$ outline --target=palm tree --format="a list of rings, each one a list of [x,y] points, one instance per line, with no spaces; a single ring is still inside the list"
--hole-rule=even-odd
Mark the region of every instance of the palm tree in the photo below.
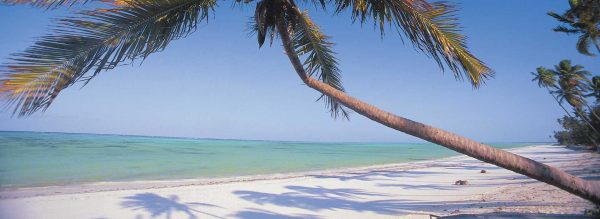
[[[598,119],[598,117],[592,109],[586,103],[584,92],[589,89],[589,83],[588,76],[590,72],[583,70],[583,66],[578,65],[572,66],[570,60],[563,60],[557,65],[555,65],[554,70],[550,70],[543,67],[538,67],[533,80],[538,82],[538,86],[547,88],[550,93],[569,117],[573,117],[564,106],[563,103],[566,100],[573,108],[578,117],[579,117],[595,132],[600,136],[600,131],[593,125],[590,119],[582,108],[584,105],[588,107],[593,115]],[[598,145],[592,136],[586,136],[594,146]]]
[[[537,81],[539,87],[542,87],[547,89],[549,93],[555,100],[559,105],[565,112],[569,117],[573,117],[569,111],[567,110],[559,99],[555,94],[555,90],[559,89],[558,85],[557,87],[557,83],[556,74],[551,70],[547,69],[543,67],[538,67],[535,72],[530,73],[535,77],[531,80],[533,81]]]
[[[104,70],[111,69],[125,61],[145,57],[164,48],[173,40],[184,37],[195,29],[197,22],[206,21],[213,8],[217,6],[216,0],[130,0],[118,7],[80,12],[75,16],[61,19],[52,34],[41,38],[35,45],[14,56],[4,69],[0,90],[2,97],[15,106],[15,114],[26,116],[40,110],[46,110],[61,90],[79,81],[86,82]],[[278,36],[281,40],[285,51],[294,69],[305,85],[320,92],[333,117],[347,117],[347,108],[385,126],[440,145],[483,161],[497,165],[555,186],[596,203],[600,203],[600,184],[573,176],[561,170],[506,151],[485,145],[464,137],[392,114],[346,94],[341,84],[340,74],[329,37],[323,34],[310,18],[307,12],[300,9],[293,0],[236,0],[238,5],[256,5],[256,10],[252,22],[260,46],[269,38],[271,43]],[[467,50],[464,36],[459,33],[454,6],[444,3],[429,3],[423,0],[312,0],[305,4],[314,4],[319,8],[333,7],[338,15],[349,10],[353,21],[361,22],[374,21],[382,32],[389,27],[393,27],[406,36],[416,48],[432,57],[442,69],[450,69],[457,78],[467,78],[475,88],[492,75],[492,71]],[[9,3],[29,3],[54,6],[61,4],[70,4],[78,0],[47,0],[43,1],[3,0]]]
[[[591,88],[591,92],[584,96],[588,97],[592,97],[595,99],[596,103],[600,103],[600,76],[594,76],[590,81],[589,87]]]
[[[536,72],[532,72],[531,74],[534,75],[534,79],[531,80],[533,81],[537,81],[539,87],[543,87],[548,89],[549,90],[552,88],[557,88],[556,82],[557,84],[556,74],[552,71],[543,67],[538,67],[537,69],[536,67]]]
[[[587,103],[585,97],[587,91],[592,90],[590,86],[591,82],[587,77],[592,74],[589,71],[583,70],[583,66],[578,65],[572,66],[570,60],[562,60],[555,68],[554,74],[558,75],[559,79],[559,88],[555,92],[561,101],[566,100],[578,113],[581,117],[587,121],[591,120],[584,114],[583,106],[587,107],[591,114],[595,116],[596,119],[600,120],[600,118]]]
[[[564,14],[560,15],[554,12],[549,12],[548,15],[569,26],[558,26],[553,30],[557,32],[563,32],[569,34],[580,34],[576,47],[579,52],[586,55],[592,56],[595,55],[588,51],[591,44],[593,44],[600,53],[600,44],[599,40],[600,36],[600,1],[596,0],[569,0],[570,8]]]

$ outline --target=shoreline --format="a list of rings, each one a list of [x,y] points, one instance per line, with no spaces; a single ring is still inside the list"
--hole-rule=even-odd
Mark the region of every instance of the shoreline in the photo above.
[[[334,175],[365,172],[389,170],[389,169],[400,170],[409,170],[414,169],[436,167],[436,163],[456,161],[470,158],[465,155],[456,155],[454,156],[417,161],[374,165],[355,167],[346,167],[320,170],[285,173],[260,174],[240,176],[178,179],[154,180],[111,181],[105,181],[82,183],[76,183],[64,185],[10,187],[4,188],[0,188],[0,200],[7,199],[14,199],[67,194],[79,194],[128,190],[158,189],[165,188],[172,188],[190,186],[198,186],[215,185],[244,182],[248,182],[302,178],[318,175]],[[508,149],[503,149],[511,152],[549,145],[530,145],[526,146]]]
[[[432,215],[443,216],[462,214],[507,213],[532,213],[582,215],[584,210],[595,207],[592,203],[554,187],[504,169],[461,155],[433,160],[304,173],[298,176],[257,177],[222,183],[218,182],[202,184],[177,181],[159,185],[154,182],[137,182],[145,188],[126,188],[122,186],[115,186],[106,191],[99,191],[99,184],[60,191],[46,187],[47,195],[38,195],[21,191],[22,197],[0,199],[0,218],[51,218],[175,218],[285,218],[289,219],[310,218],[428,218]],[[566,170],[582,178],[600,180],[600,154],[549,145],[539,145],[510,149],[514,153]],[[455,185],[456,180],[468,181],[467,185]]]

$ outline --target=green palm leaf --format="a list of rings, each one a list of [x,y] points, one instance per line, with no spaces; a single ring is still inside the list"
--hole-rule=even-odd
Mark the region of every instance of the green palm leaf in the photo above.
[[[579,37],[577,42],[576,45],[577,50],[582,54],[590,56],[594,56],[595,55],[589,52],[589,48],[591,43],[590,35],[587,33],[585,33],[580,36]]]
[[[351,10],[352,20],[359,20],[362,24],[372,18],[377,26],[378,25],[383,34],[385,28],[389,25],[393,25],[407,37],[418,50],[425,52],[433,58],[443,70],[445,65],[454,73],[457,78],[462,79],[463,75],[467,76],[473,86],[477,87],[486,78],[493,76],[493,71],[482,62],[469,52],[466,46],[466,37],[460,34],[454,7],[444,3],[429,3],[423,0],[335,0],[336,10],[338,13],[347,9]]]
[[[310,76],[314,76],[318,79],[338,90],[344,91],[341,80],[340,69],[337,67],[338,63],[334,55],[335,54],[332,50],[333,43],[328,41],[329,37],[321,33],[319,27],[314,24],[306,12],[302,12],[295,8],[295,15],[297,16],[296,23],[293,28],[293,42],[297,53],[302,56],[305,55],[304,67],[306,71]],[[327,96],[322,95],[319,99],[323,98],[331,114],[335,118],[340,117],[349,118],[347,110],[337,101]]]
[[[560,15],[557,13],[553,12],[549,12],[546,14],[556,19],[557,21],[572,25],[572,24],[577,23],[574,20],[566,15]]]
[[[577,65],[572,65],[570,60],[563,60],[557,65],[555,65],[555,70],[548,70],[554,73],[553,74],[558,76],[558,84],[559,86],[557,90],[553,91],[559,98],[561,102],[565,100],[572,106],[576,109],[581,109],[586,103],[584,96],[586,92],[590,89],[589,85],[590,81],[589,81],[588,77],[591,73],[589,71],[583,70],[583,66]]]
[[[554,18],[565,25],[554,28],[554,31],[559,32],[563,32],[569,34],[576,33],[580,33],[580,35],[576,45],[577,50],[582,54],[590,56],[594,56],[594,54],[589,51],[589,47],[593,44],[600,53],[600,45],[598,42],[598,38],[600,38],[600,1],[596,0],[570,0],[570,8],[562,14],[554,13],[556,12],[548,12],[548,15]]]
[[[76,16],[60,19],[52,34],[43,37],[31,47],[20,53],[14,54],[10,63],[6,64],[0,68],[0,97],[7,100],[8,104],[16,105],[14,113],[20,116],[29,115],[37,111],[46,109],[52,102],[60,91],[78,81],[88,81],[102,71],[113,68],[125,61],[140,58],[144,58],[151,54],[162,50],[173,40],[184,37],[195,29],[198,22],[208,18],[208,14],[216,4],[216,0],[137,0],[128,2],[127,6],[110,9],[103,9],[79,12]]]
[[[532,80],[533,81],[537,81],[539,87],[544,87],[549,89],[552,88],[558,88],[557,84],[556,74],[551,70],[547,69],[543,67],[538,67],[535,73],[531,73],[535,76]]]

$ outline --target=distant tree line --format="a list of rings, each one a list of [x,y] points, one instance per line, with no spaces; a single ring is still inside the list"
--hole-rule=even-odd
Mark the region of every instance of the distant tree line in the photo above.
[[[558,123],[563,127],[564,131],[555,131],[554,136],[560,145],[585,145],[595,149],[599,149],[600,137],[600,76],[593,74],[580,65],[573,65],[570,60],[565,59],[551,69],[539,66],[534,73],[534,79],[540,87],[547,89],[549,93],[556,101],[561,108],[565,111],[566,115],[558,119]],[[574,34],[578,36],[576,47],[579,53],[588,56],[597,56],[589,50],[592,46],[600,53],[600,0],[569,0],[570,8],[562,14],[551,12],[547,14],[562,23],[553,31],[569,34]]]

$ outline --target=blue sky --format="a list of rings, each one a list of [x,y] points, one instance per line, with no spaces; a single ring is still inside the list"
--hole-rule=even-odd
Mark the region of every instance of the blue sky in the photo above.
[[[350,121],[331,119],[322,102],[314,102],[320,94],[303,85],[288,62],[278,41],[271,47],[258,48],[255,37],[248,35],[247,24],[254,8],[232,8],[229,2],[223,1],[207,23],[202,23],[196,32],[189,37],[174,42],[165,51],[152,55],[143,63],[123,66],[111,71],[104,72],[85,87],[76,86],[63,91],[48,111],[28,118],[11,118],[10,111],[0,111],[0,130],[52,131],[218,138],[330,141],[420,142],[418,139],[387,128],[353,113]],[[353,24],[348,14],[336,16],[309,8],[311,16],[335,42],[344,83],[348,93],[390,112],[451,131],[483,142],[538,141],[549,141],[553,131],[560,129],[555,120],[563,115],[562,111],[548,93],[532,82],[530,73],[538,66],[552,67],[565,57],[595,73],[600,71],[600,58],[580,55],[575,50],[576,37],[552,32],[557,23],[545,13],[551,10],[562,12],[568,6],[567,1],[532,0],[476,1],[461,1],[459,15],[472,52],[496,70],[496,77],[475,91],[467,82],[456,81],[450,72],[443,73],[432,60],[417,52],[408,44],[403,44],[399,36],[390,30],[383,40],[371,24]],[[11,53],[21,51],[49,29],[51,18],[68,14],[67,10],[46,11],[25,6],[0,6],[0,58],[4,63]]]

